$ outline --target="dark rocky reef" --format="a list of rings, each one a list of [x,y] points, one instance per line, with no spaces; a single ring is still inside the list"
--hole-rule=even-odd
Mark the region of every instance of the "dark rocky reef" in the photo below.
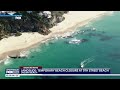
[[[19,52],[19,50],[17,51],[17,50],[10,53],[7,54],[7,56],[14,59],[19,58],[27,58],[27,55],[29,55],[25,52],[20,50]]]
[[[104,34],[106,32],[103,31],[101,32],[94,32],[96,33],[91,32],[86,34],[87,36],[92,37],[99,37],[100,39],[98,40],[102,41],[105,41],[110,40],[114,37],[113,36],[109,36]]]
[[[120,53],[115,53],[117,52],[108,54],[108,57],[115,60],[118,59],[120,59]]]
[[[67,39],[75,37],[71,35],[67,36],[63,36],[62,38],[66,38]]]
[[[112,39],[112,36],[104,36],[99,40],[104,41]]]
[[[89,39],[83,39],[80,41],[85,42],[89,41],[87,40]]]
[[[6,18],[0,18],[0,39],[5,38],[7,38],[9,36],[14,36],[12,35],[19,36],[21,35],[21,32],[39,32],[40,34],[47,35],[51,32],[49,29],[61,22],[65,19],[63,16],[63,14],[67,13],[69,11],[14,11],[15,13],[13,14],[18,14],[22,15],[21,19],[14,19],[13,17],[8,19]],[[8,13],[6,10],[5,14]]]
[[[13,55],[9,55],[9,57],[14,59],[19,58],[26,58],[28,56],[22,56],[19,54],[20,55],[14,54]]]
[[[90,40],[86,39],[81,39],[81,42],[80,43],[88,42]],[[65,41],[66,44],[70,44],[69,41]],[[74,43],[74,42],[73,41],[73,43]],[[78,43],[79,43],[79,42],[78,41]]]
[[[91,37],[92,36],[103,37],[103,34],[99,33],[88,33],[87,35]]]

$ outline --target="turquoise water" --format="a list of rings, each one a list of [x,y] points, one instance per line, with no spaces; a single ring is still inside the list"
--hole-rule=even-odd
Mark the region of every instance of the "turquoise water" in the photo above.
[[[19,66],[41,66],[45,68],[78,68],[80,67],[80,63],[87,59],[90,61],[92,60],[93,61],[85,65],[85,68],[111,68],[111,72],[114,73],[120,73],[120,12],[116,12],[111,15],[107,15],[103,17],[90,22],[90,23],[83,27],[79,28],[77,28],[77,30],[74,35],[74,38],[81,39],[88,39],[88,41],[83,43],[77,44],[67,44],[66,41],[69,41],[73,38],[61,39],[50,41],[48,43],[40,45],[36,48],[32,49],[29,51],[30,53],[28,57],[29,58],[19,59],[10,59],[7,64],[1,63],[0,66],[0,77],[1,79],[5,78],[6,79],[10,79],[5,77],[5,69],[8,68],[19,68]],[[53,77],[36,77],[34,76],[24,77],[23,76],[18,79],[35,79],[54,78],[54,79],[58,78],[60,79],[65,78],[69,78],[82,79],[87,78],[85,79],[92,78],[116,78],[120,78],[120,77],[107,77],[93,76],[69,77],[57,77],[59,76]],[[76,34],[77,32],[81,32],[79,31],[85,31],[85,32],[81,34],[81,33]],[[94,27],[97,30],[93,30]],[[51,43],[52,41],[52,45]]]

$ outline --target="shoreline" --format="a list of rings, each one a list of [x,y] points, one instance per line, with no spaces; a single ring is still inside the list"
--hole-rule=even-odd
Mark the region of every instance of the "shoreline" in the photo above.
[[[85,25],[91,21],[101,16],[105,15],[106,11],[93,11],[94,12],[96,12],[96,13],[96,14],[93,13],[93,17],[92,14],[91,15],[90,17],[88,14],[88,18],[86,15],[86,18],[83,17],[83,20],[80,20],[79,18],[83,16],[81,15],[80,14],[82,14],[83,11],[75,11],[75,13],[74,15],[74,11],[69,12],[71,13],[65,14],[65,20],[60,23],[56,26],[55,26],[49,30],[53,31],[48,35],[44,36],[45,35],[41,35],[36,32],[37,33],[23,33],[21,36],[17,37],[11,36],[13,37],[6,38],[0,41],[0,44],[6,44],[1,46],[0,47],[0,62],[3,62],[6,57],[6,56],[11,55],[19,55],[21,51],[27,51],[31,48],[33,48],[37,46],[39,44],[40,46],[40,44],[45,42],[50,40],[47,39],[50,39],[56,36],[56,35],[63,36],[65,36],[63,35],[67,32],[74,31],[76,31],[76,28],[81,27]],[[70,17],[72,18],[73,17],[74,17],[73,20],[69,21],[71,20],[67,20],[70,19]],[[91,12],[91,11],[86,11],[86,13],[92,13]],[[9,46],[6,41],[12,42],[10,44],[9,42]],[[17,41],[20,40],[21,40],[21,42]],[[71,15],[69,14],[73,14],[73,15],[69,16]],[[76,17],[75,16],[76,15],[77,16],[79,17]],[[70,22],[72,21],[75,23]],[[76,20],[76,22],[74,22],[75,20]],[[14,40],[13,41],[13,42],[10,41]],[[75,14],[79,14],[78,15],[77,15]],[[67,25],[65,24],[68,23]],[[97,12],[99,12],[98,14]],[[75,19],[77,19],[79,20],[77,20]],[[23,38],[23,42],[22,40]],[[13,45],[10,45],[11,44]]]

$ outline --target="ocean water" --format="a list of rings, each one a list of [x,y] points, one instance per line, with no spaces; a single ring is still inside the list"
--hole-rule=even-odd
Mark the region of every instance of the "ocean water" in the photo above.
[[[60,38],[57,40],[52,40],[33,49],[29,50],[29,54],[27,58],[11,59],[7,60],[3,63],[0,64],[0,79],[12,79],[7,77],[5,77],[5,69],[8,68],[19,68],[19,66],[41,66],[45,68],[78,68],[80,67],[80,63],[85,61],[87,62],[84,67],[87,68],[111,68],[111,72],[114,73],[120,73],[120,12],[114,12],[113,14],[109,14],[104,16],[100,18],[98,18],[92,21],[86,25],[82,27],[78,27],[76,31],[73,35],[75,37],[71,38],[66,38],[62,39]],[[23,76],[22,77],[16,78],[12,78],[13,79],[59,79],[90,79],[90,78],[94,79],[105,78],[103,79],[111,78],[109,79],[116,78],[114,79],[120,78],[120,77],[102,76],[75,76],[77,77],[71,76],[68,77],[64,76],[60,77],[60,76],[49,77],[45,76],[44,77],[38,76],[26,76],[28,77]],[[87,39],[88,41],[78,44],[71,44],[65,43],[74,38],[79,39]],[[81,33],[79,33],[83,31],[85,32]]]

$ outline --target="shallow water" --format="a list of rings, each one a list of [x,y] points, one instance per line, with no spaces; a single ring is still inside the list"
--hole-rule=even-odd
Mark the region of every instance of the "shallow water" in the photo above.
[[[85,61],[87,63],[83,66],[86,68],[111,68],[111,72],[114,73],[120,73],[120,68],[119,70],[120,64],[120,12],[116,12],[111,15],[107,15],[101,18],[95,20],[91,22],[87,25],[83,27],[77,29],[79,33],[77,34],[73,34],[74,36],[74,38],[81,39],[87,39],[88,41],[83,43],[77,44],[67,44],[66,41],[69,41],[73,38],[57,39],[59,40],[50,41],[37,47],[37,48],[32,49],[28,52],[30,52],[27,58],[21,59],[23,58],[15,59],[11,60],[7,62],[8,64],[1,63],[0,66],[0,78],[5,78],[5,69],[8,68],[19,68],[19,66],[41,66],[45,68],[78,68],[80,67],[80,63]],[[120,78],[120,77],[106,77],[92,76],[86,77],[87,76],[75,77],[71,76],[67,77],[57,77],[59,76],[53,77],[39,77],[33,76],[35,77],[30,76],[28,77],[19,77],[21,78],[36,79],[55,78],[53,79],[60,78],[58,79],[64,78],[68,79],[71,78],[80,79],[87,78],[85,79],[94,78]],[[81,34],[81,31],[85,31],[83,32]],[[89,59],[86,61],[84,60]],[[7,78],[5,79],[10,79],[8,78]]]

